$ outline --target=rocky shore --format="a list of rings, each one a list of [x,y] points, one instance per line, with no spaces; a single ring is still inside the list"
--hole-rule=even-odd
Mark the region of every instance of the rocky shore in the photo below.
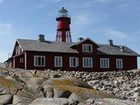
[[[56,70],[58,71],[48,70],[41,71],[37,70],[24,70],[16,69],[0,68],[0,105],[140,105],[140,70],[121,71],[117,72],[90,72],[68,71],[64,71]]]

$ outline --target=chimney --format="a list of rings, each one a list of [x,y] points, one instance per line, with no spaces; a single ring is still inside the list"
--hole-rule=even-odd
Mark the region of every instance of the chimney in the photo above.
[[[41,42],[44,42],[45,40],[45,35],[41,34],[39,34],[39,39],[37,39]]]
[[[76,40],[79,42],[85,39],[82,37],[80,37]]]
[[[113,46],[113,40],[109,39],[108,42],[110,46]]]
[[[120,51],[123,52],[124,52],[124,46],[120,46]]]

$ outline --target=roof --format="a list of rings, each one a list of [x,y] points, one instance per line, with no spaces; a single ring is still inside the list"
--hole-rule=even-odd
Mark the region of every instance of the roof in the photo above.
[[[81,44],[82,43],[86,41],[87,40],[91,41],[93,43],[98,46],[98,44],[89,38],[84,38],[86,39],[83,39],[76,43],[73,43],[70,47]]]
[[[75,49],[71,48],[71,46],[80,44],[84,41],[89,40],[89,38],[85,39],[87,40],[82,40],[82,41],[77,43],[69,42],[63,42],[49,41],[41,42],[37,40],[20,39],[17,40],[18,43],[21,47],[23,51],[30,51],[45,52],[51,52],[66,53],[77,53],[79,52]],[[120,50],[120,45],[112,45],[102,44],[98,44],[94,42],[92,42],[98,46],[97,51],[98,49],[98,54],[101,55],[115,55],[130,56],[139,56],[139,54],[138,54],[129,48],[125,46],[123,46],[123,51]],[[91,39],[90,41],[92,41]]]
[[[78,53],[77,51],[69,47],[69,46],[73,44],[74,43],[65,42],[61,42],[49,41],[41,42],[37,40],[32,40],[22,39],[18,39],[17,41],[23,50],[24,51],[33,51],[48,52],[54,52],[69,53]]]
[[[68,12],[63,6],[62,9],[59,10],[60,13],[67,13]]]
[[[116,55],[129,56],[138,56],[140,55],[126,46],[118,45],[111,45],[103,44],[99,44],[98,50],[98,54],[103,55]],[[121,47],[123,47],[123,51],[121,51]]]

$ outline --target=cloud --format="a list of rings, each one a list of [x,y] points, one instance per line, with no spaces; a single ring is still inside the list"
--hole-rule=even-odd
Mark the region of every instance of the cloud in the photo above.
[[[107,36],[114,38],[120,39],[124,39],[128,37],[127,34],[118,30],[112,29],[107,29],[106,32]]]

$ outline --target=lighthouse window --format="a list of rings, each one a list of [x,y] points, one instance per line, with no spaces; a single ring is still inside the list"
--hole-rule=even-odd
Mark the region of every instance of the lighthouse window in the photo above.
[[[82,47],[83,52],[90,52],[91,54],[92,50],[92,45],[90,44],[83,44]]]

